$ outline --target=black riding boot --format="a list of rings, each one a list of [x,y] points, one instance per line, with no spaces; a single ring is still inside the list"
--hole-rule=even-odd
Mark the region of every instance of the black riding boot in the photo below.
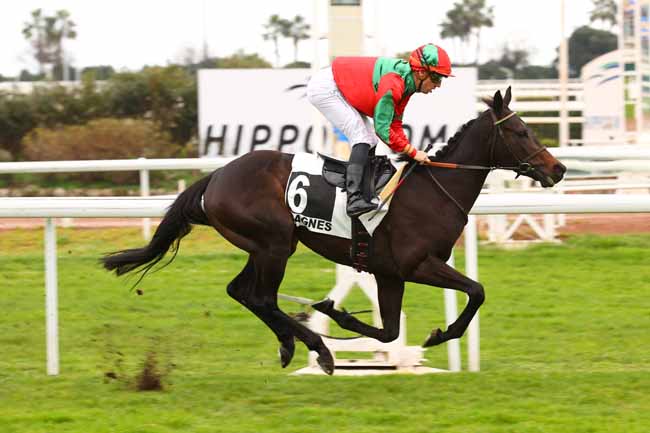
[[[362,191],[362,182],[364,167],[368,157],[369,145],[365,143],[358,143],[353,146],[346,172],[347,207],[346,209],[348,216],[352,217],[361,215],[376,208],[376,205],[368,202],[364,199]]]

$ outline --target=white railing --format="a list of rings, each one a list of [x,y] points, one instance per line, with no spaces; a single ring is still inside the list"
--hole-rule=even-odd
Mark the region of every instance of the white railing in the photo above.
[[[153,170],[213,170],[224,166],[237,157],[227,158],[186,158],[164,159],[148,159],[144,158],[111,160],[88,160],[54,161],[4,162],[0,163],[0,174],[35,173],[65,173],[88,172],[135,171],[139,171],[140,181],[140,197],[146,197],[150,196],[150,181],[149,172]],[[142,222],[143,237],[149,240],[151,228],[149,218],[144,218]]]
[[[645,160],[650,161],[650,146],[646,145],[638,145],[620,144],[622,145],[598,146],[564,147],[549,148],[549,151],[557,158],[563,160],[590,160],[594,161],[627,160]],[[648,167],[650,170],[650,163]]]
[[[493,95],[498,90],[504,91],[508,86],[512,86],[512,101],[509,105],[513,110],[523,112],[560,112],[560,99],[561,89],[559,80],[482,80],[477,83],[476,91],[477,101],[476,108],[479,112],[485,110],[485,105],[480,101],[481,97]],[[567,110],[580,112],[584,110],[583,92],[584,86],[580,80],[569,80],[567,91],[568,98],[567,105]],[[558,115],[539,116],[523,116],[522,119],[529,124],[536,124],[559,123],[561,119]],[[567,117],[568,123],[583,123],[584,120],[582,116]]]
[[[54,375],[59,373],[58,338],[56,235],[53,217],[161,217],[174,200],[168,197],[164,198],[153,197],[147,198],[56,198],[0,198],[0,217],[23,217],[46,218],[45,241],[47,363],[47,372]],[[650,212],[650,195],[585,195],[495,194],[480,196],[471,212],[465,234],[466,273],[470,278],[478,279],[477,239],[476,215],[535,213],[603,213]],[[477,371],[479,367],[478,315],[472,322],[468,331],[468,354],[470,371]]]
[[[31,218],[75,217],[107,218],[112,217],[162,217],[174,200],[173,196],[140,198],[136,197],[122,197],[104,198],[86,197],[74,198],[58,197],[0,198],[0,217]],[[601,194],[575,194],[569,195],[514,193],[480,195],[470,214],[477,215],[509,214],[529,213],[533,214],[552,213],[605,213],[650,212],[650,195],[636,194],[623,195]]]
[[[180,170],[209,169],[219,168],[236,158],[234,156],[229,158],[186,158],[152,159],[141,158],[133,159],[103,160],[44,161],[14,162],[6,162],[0,163],[0,174],[23,173],[62,173],[85,172],[125,171]]]
[[[571,170],[590,174],[572,176],[568,176],[560,183],[550,190],[534,187],[529,179],[523,178],[513,182],[513,176],[508,173],[499,171],[491,173],[486,182],[487,188],[481,191],[485,194],[509,192],[561,193],[566,192],[611,191],[617,193],[641,192],[650,190],[650,146],[638,145],[609,146],[560,147],[548,149],[552,154],[559,159]],[[556,215],[544,215],[541,220],[531,215],[521,214],[510,223],[506,215],[488,215],[488,237],[490,241],[499,243],[516,242],[511,239],[521,224],[528,224],[538,239],[550,241],[555,239],[557,227],[564,225],[565,216],[560,214]]]

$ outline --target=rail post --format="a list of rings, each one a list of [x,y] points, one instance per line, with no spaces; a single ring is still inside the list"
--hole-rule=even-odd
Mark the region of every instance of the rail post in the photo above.
[[[476,215],[469,215],[464,237],[465,245],[465,270],[466,276],[478,282],[478,250],[477,246],[478,242],[477,218]],[[467,336],[468,344],[468,371],[480,371],[480,347],[479,314],[478,311],[468,326]]]
[[[46,218],[44,250],[45,248],[45,272],[46,294],[46,351],[47,375],[59,375],[59,353],[58,330],[58,306],[57,261],[57,251],[56,228],[53,218]]]
[[[143,197],[148,197],[150,194],[150,183],[149,170],[145,169],[142,169],[139,171],[140,175],[140,195]],[[151,239],[151,218],[142,218],[142,226],[143,238],[147,241]],[[147,158],[141,157],[137,159],[144,161]]]

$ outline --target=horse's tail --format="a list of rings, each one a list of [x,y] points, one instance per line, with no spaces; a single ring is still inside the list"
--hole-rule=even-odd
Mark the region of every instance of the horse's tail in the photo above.
[[[174,251],[174,255],[165,265],[169,264],[175,257],[179,247],[180,240],[192,230],[192,224],[209,224],[201,203],[203,195],[212,176],[212,174],[196,182],[178,196],[169,208],[148,245],[144,247],[119,251],[107,254],[101,260],[105,268],[110,271],[114,270],[118,276],[141,268],[142,275],[135,285],[137,285],[147,272],[163,258],[170,248]]]

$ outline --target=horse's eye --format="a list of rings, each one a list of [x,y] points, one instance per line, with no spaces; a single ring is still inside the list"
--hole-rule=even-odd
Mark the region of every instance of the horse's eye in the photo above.
[[[516,131],[516,134],[521,137],[525,137],[524,138],[528,136],[527,130],[523,129],[525,130]]]

